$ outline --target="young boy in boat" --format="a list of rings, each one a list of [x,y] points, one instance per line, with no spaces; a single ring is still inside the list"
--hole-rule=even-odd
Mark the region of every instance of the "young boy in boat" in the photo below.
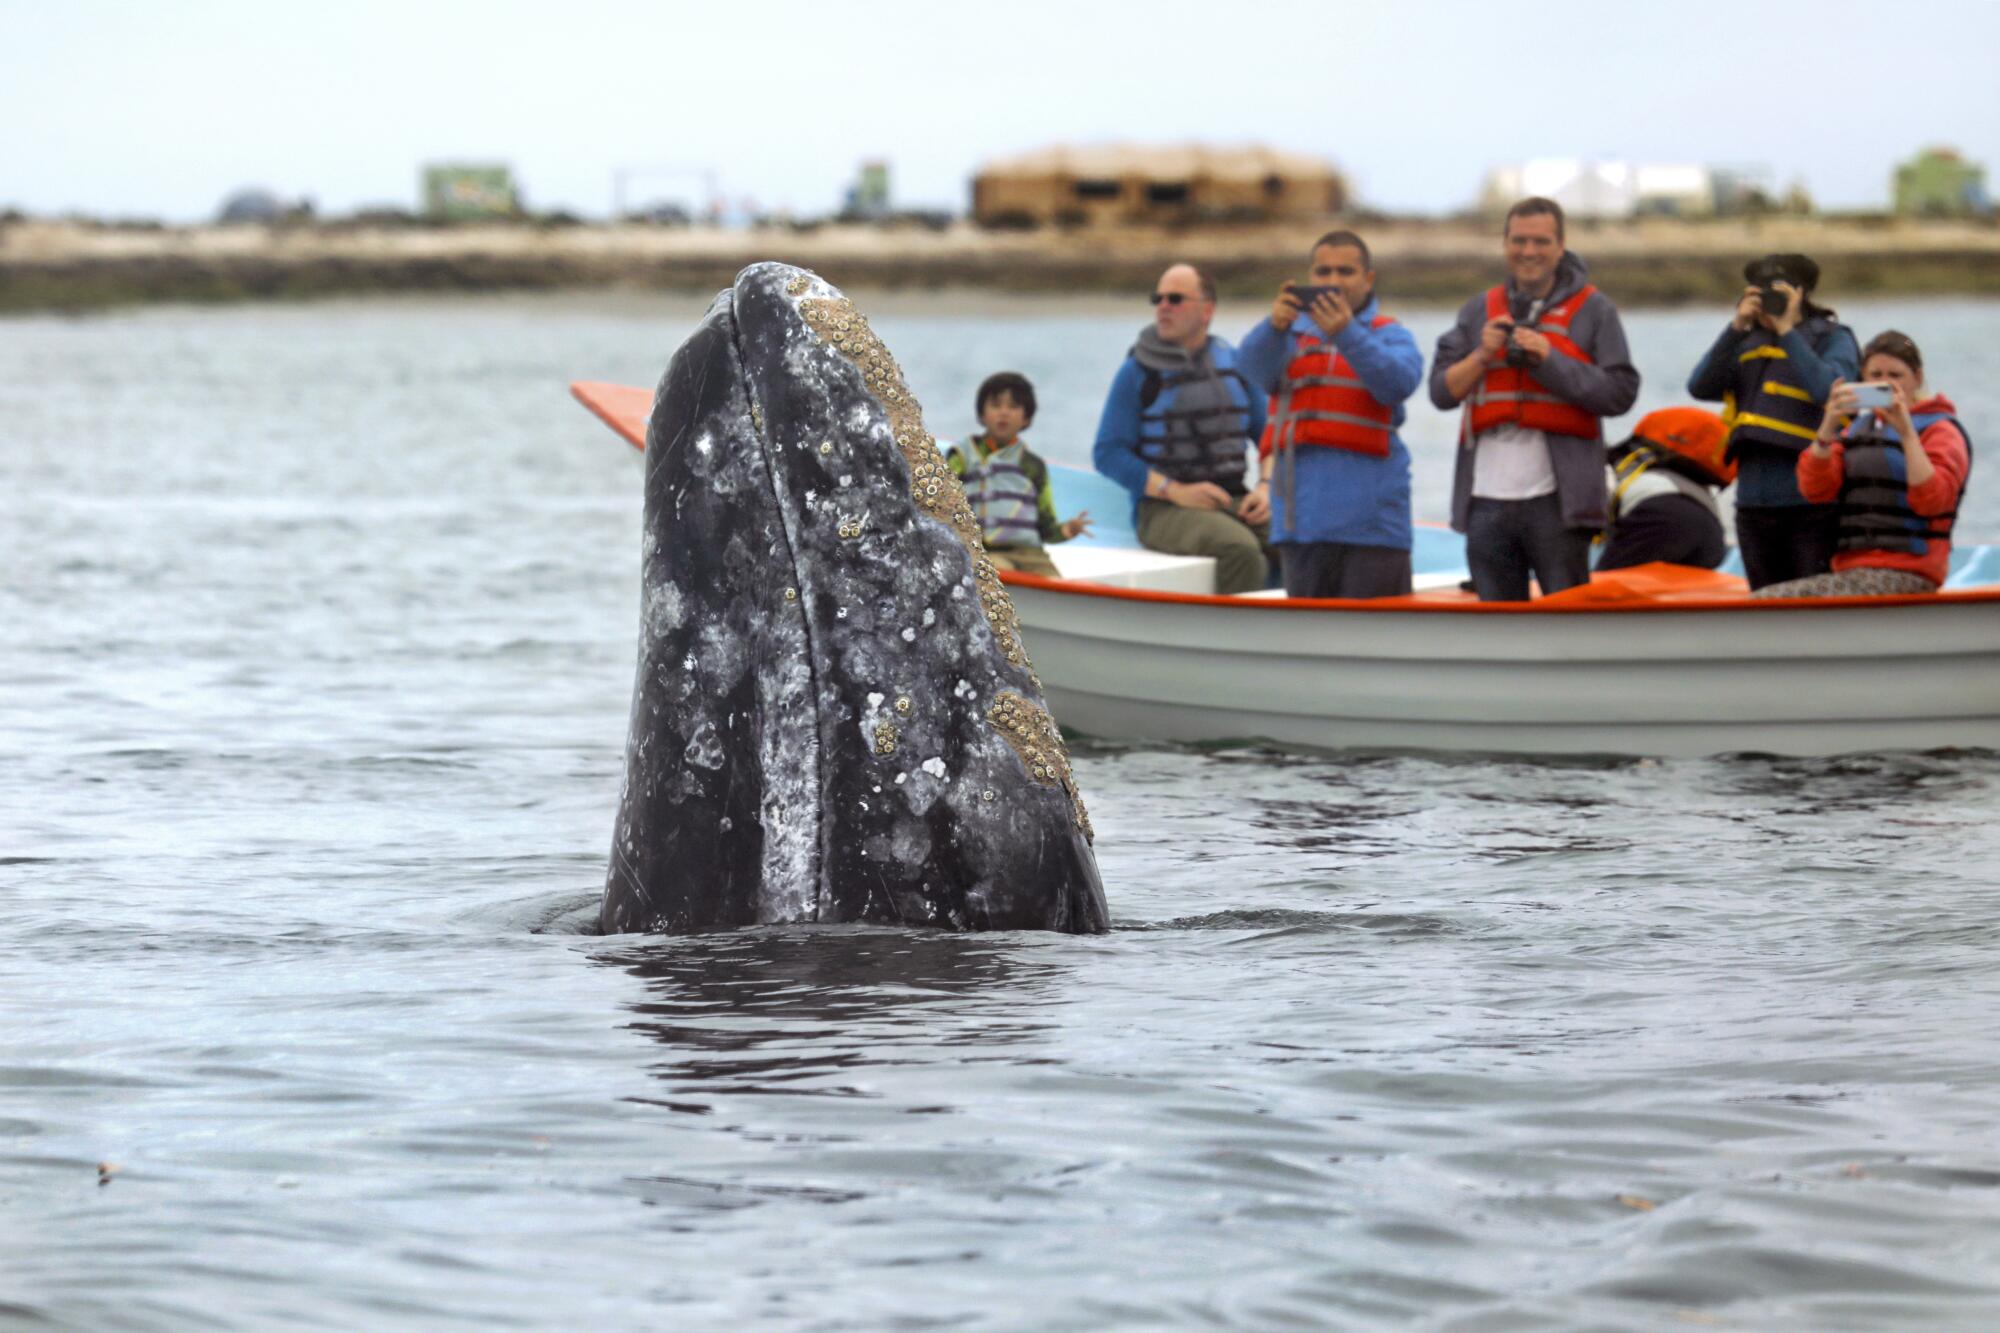
[[[1063,521],[1057,518],[1047,463],[1019,438],[1032,423],[1037,405],[1032,384],[1022,375],[1009,371],[988,376],[976,393],[976,412],[984,430],[962,445],[952,444],[946,452],[946,464],[959,476],[974,513],[980,523],[988,554],[997,567],[1053,578],[1061,574],[1043,547],[1079,536],[1090,529],[1087,510]]]

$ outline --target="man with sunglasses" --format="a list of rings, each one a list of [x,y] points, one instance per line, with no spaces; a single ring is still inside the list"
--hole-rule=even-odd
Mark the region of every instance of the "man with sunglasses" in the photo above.
[[[1264,429],[1264,402],[1237,370],[1234,346],[1208,332],[1217,305],[1214,283],[1192,264],[1170,266],[1151,294],[1155,318],[1142,332],[1113,380],[1092,451],[1097,469],[1133,493],[1138,540],[1147,548],[1173,554],[1209,556],[1216,561],[1217,592],[1226,595],[1262,589],[1268,579],[1268,493],[1246,486],[1247,452]]]

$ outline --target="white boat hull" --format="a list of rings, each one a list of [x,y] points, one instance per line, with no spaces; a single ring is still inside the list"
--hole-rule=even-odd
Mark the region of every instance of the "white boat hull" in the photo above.
[[[2000,596],[1943,596],[1918,604],[1867,606],[1758,605],[1721,609],[1352,609],[1167,597],[1009,580],[1031,655],[1061,725],[1089,736],[1179,741],[1270,740],[1291,746],[1694,756],[1746,750],[1801,755],[1958,746],[2000,748]]]

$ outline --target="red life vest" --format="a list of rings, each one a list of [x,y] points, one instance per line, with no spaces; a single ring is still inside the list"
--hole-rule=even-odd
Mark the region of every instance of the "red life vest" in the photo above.
[[[1467,402],[1471,438],[1502,426],[1514,425],[1553,434],[1590,439],[1600,436],[1600,419],[1552,393],[1533,378],[1529,368],[1492,365]],[[1556,353],[1593,365],[1593,359],[1568,336],[1571,319],[1597,289],[1587,285],[1560,303],[1543,311],[1536,323],[1517,325],[1543,335]],[[1486,320],[1510,317],[1505,286],[1497,286],[1487,292]]]
[[[1298,352],[1287,365],[1282,392],[1270,400],[1267,424],[1259,446],[1260,456],[1268,456],[1275,447],[1306,444],[1340,448],[1375,457],[1387,457],[1390,449],[1393,407],[1381,403],[1370,394],[1350,363],[1315,333],[1301,338]],[[1371,330],[1396,322],[1379,313],[1371,322]]]

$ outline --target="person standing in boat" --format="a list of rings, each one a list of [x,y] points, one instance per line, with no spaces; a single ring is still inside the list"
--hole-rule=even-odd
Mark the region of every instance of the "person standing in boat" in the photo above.
[[[1142,546],[1171,554],[1209,556],[1216,561],[1217,592],[1227,595],[1262,589],[1268,578],[1268,494],[1247,487],[1248,449],[1264,428],[1264,404],[1238,370],[1234,346],[1208,332],[1217,304],[1213,281],[1190,263],[1168,267],[1151,293],[1154,315],[1113,379],[1092,449],[1095,468],[1133,494],[1135,527]]]
[[[1285,590],[1290,597],[1367,598],[1407,595],[1412,590],[1410,458],[1397,430],[1406,418],[1403,405],[1423,380],[1423,354],[1407,328],[1378,310],[1370,249],[1357,233],[1340,229],[1321,236],[1311,250],[1309,284],[1286,283],[1277,294],[1270,315],[1243,337],[1237,365],[1252,384],[1272,397],[1260,445],[1260,491],[1270,496],[1272,543],[1280,559]]]
[[[1746,287],[1731,321],[1693,371],[1687,389],[1698,400],[1723,402],[1725,420],[1730,426],[1729,457],[1737,463],[1736,536],[1751,589],[1827,572],[1838,538],[1833,510],[1807,501],[1795,480],[1799,455],[1814,439],[1835,380],[1856,378],[1861,363],[1855,334],[1810,297],[1819,277],[1819,266],[1804,254],[1771,254],[1745,265]]]
[[[1971,446],[1950,399],[1925,387],[1921,354],[1912,339],[1892,329],[1872,338],[1861,361],[1866,384],[1888,386],[1888,407],[1861,409],[1856,386],[1835,381],[1813,442],[1796,458],[1796,484],[1808,504],[1831,505],[1837,535],[1829,572],[1761,587],[1756,596],[1774,598],[1935,593],[1947,577],[1951,534],[1972,461]]]
[[[1431,399],[1443,411],[1464,404],[1453,486],[1452,526],[1467,537],[1467,557],[1475,590],[1482,601],[1526,601],[1531,574],[1545,595],[1588,582],[1590,541],[1606,525],[1607,493],[1601,419],[1625,413],[1636,399],[1640,383],[1616,307],[1592,284],[1582,258],[1566,250],[1563,209],[1553,200],[1530,196],[1509,208],[1503,230],[1507,282],[1469,300],[1438,343],[1430,379]]]
[[[1044,548],[1046,544],[1064,542],[1089,530],[1087,511],[1066,520],[1058,520],[1047,463],[1020,439],[1032,422],[1038,406],[1032,384],[1021,374],[1005,370],[988,377],[976,392],[976,415],[985,429],[963,445],[950,445],[945,462],[960,479],[981,529],[988,555],[997,567],[1054,578],[1061,575]]]

